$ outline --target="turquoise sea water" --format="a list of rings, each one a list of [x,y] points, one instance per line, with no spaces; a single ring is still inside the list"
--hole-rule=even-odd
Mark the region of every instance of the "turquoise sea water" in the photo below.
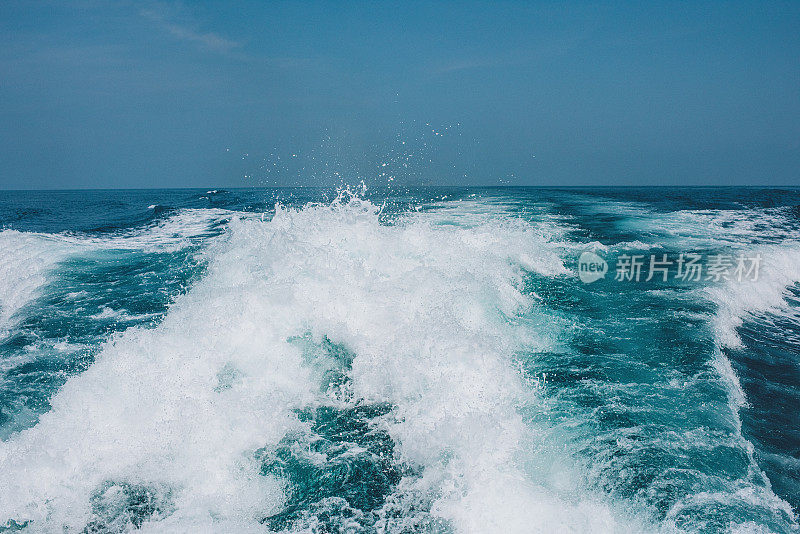
[[[638,189],[428,188],[344,193],[321,189],[296,189],[0,192],[0,532],[796,532],[800,499],[800,189]],[[758,277],[681,280],[673,263],[664,279],[616,280],[615,268],[624,256],[679,258],[679,254],[761,257]],[[591,284],[580,281],[577,259],[588,250],[609,262],[609,273]]]

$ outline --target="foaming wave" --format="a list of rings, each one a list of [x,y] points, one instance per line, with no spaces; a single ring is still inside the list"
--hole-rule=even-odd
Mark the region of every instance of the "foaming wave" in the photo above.
[[[545,485],[519,460],[524,448],[536,440],[536,430],[524,424],[517,407],[537,395],[514,368],[513,353],[542,343],[513,320],[532,303],[520,290],[526,270],[553,277],[567,273],[550,238],[520,220],[494,216],[467,226],[445,226],[418,213],[391,226],[380,225],[376,206],[354,198],[297,210],[278,207],[272,220],[234,218],[223,239],[211,246],[207,275],[176,301],[161,324],[152,329],[132,328],[108,342],[90,369],[66,382],[38,424],[0,444],[0,485],[18,490],[0,493],[0,524],[12,520],[34,531],[140,528],[144,531],[262,531],[274,523],[290,529],[310,528],[325,521],[349,522],[353,528],[373,523],[391,531],[425,524],[456,531],[630,531],[632,527],[598,497]],[[388,480],[379,501],[302,500],[302,473],[288,473],[293,465],[313,471],[336,457],[351,474],[352,461],[391,462],[400,480]],[[350,419],[343,431],[332,424],[372,406],[384,406],[363,423]]]
[[[728,356],[729,349],[741,346],[738,329],[749,319],[770,313],[796,315],[791,289],[800,281],[800,247],[796,220],[790,208],[758,208],[735,210],[687,210],[659,212],[645,204],[619,204],[602,201],[586,211],[615,213],[623,218],[614,221],[615,230],[626,230],[624,235],[641,236],[645,242],[624,242],[606,246],[597,242],[586,244],[587,249],[618,250],[661,248],[672,254],[691,252],[714,254],[762,256],[761,269],[757,280],[725,280],[715,283],[704,280],[692,288],[681,285],[675,292],[703,306],[699,318],[710,326],[713,339],[711,358],[708,362],[713,371],[709,374],[712,382],[703,385],[705,391],[719,385],[730,410],[731,441],[744,457],[747,475],[720,491],[693,491],[670,505],[663,520],[677,528],[703,531],[720,529],[720,524],[714,525],[714,510],[728,509],[761,515],[762,525],[747,523],[736,524],[733,513],[727,529],[736,532],[767,532],[769,524],[778,531],[797,529],[797,517],[790,504],[774,492],[770,481],[755,458],[761,455],[743,433],[740,410],[748,404],[747,396]],[[671,490],[662,490],[659,494],[669,496]],[[678,386],[683,392],[688,384],[682,383]],[[700,441],[693,435],[691,443]]]
[[[729,358],[729,350],[744,347],[738,331],[746,321],[762,318],[769,314],[795,316],[797,303],[791,293],[800,281],[800,244],[797,240],[798,228],[790,208],[779,208],[732,210],[687,210],[652,217],[647,224],[635,223],[643,228],[659,228],[658,233],[672,237],[665,242],[710,252],[761,259],[757,279],[725,279],[718,282],[709,282],[691,293],[703,300],[711,301],[717,307],[711,321],[716,346],[712,366],[726,388],[737,436],[744,447],[752,478],[757,484],[747,486],[729,494],[701,492],[675,505],[667,517],[675,517],[689,510],[699,510],[720,502],[743,509],[760,506],[784,518],[790,528],[797,528],[797,516],[791,505],[773,491],[771,482],[758,463],[754,446],[743,434],[740,410],[749,406],[747,395]],[[746,523],[730,527],[732,532],[768,532],[763,526]]]
[[[788,208],[756,208],[736,210],[683,210],[665,213],[659,213],[642,207],[640,213],[632,215],[621,223],[625,227],[660,237],[664,243],[677,244],[683,247],[705,248],[726,247],[739,247],[752,244],[779,244],[788,239],[796,238],[798,229],[794,217]]]
[[[0,285],[0,338],[4,337],[12,325],[13,318],[18,311],[33,298],[36,292],[47,280],[47,272],[70,253],[70,246],[45,234],[36,234],[20,232],[12,230],[2,230],[0,234]]]
[[[678,247],[681,252],[716,251],[721,253],[740,254],[750,257],[760,256],[762,260],[757,280],[727,280],[722,283],[709,285],[701,290],[719,307],[715,322],[719,347],[736,347],[741,344],[736,331],[747,316],[767,312],[776,312],[786,304],[787,289],[800,281],[800,244],[797,240],[799,230],[791,207],[714,210],[683,210],[665,213],[659,213],[642,204],[627,202],[604,202],[596,205],[593,209],[621,214],[627,217],[618,224],[658,238],[655,242],[644,243],[640,241],[618,243],[610,247],[597,243],[586,245],[603,250],[614,249],[641,249],[662,248],[666,245]]]
[[[205,209],[181,209],[162,219],[157,219],[150,225],[120,230],[110,234],[101,236],[90,234],[59,234],[60,238],[68,242],[97,248],[118,249],[134,249],[146,252],[170,252],[197,245],[204,239],[221,233],[221,225],[236,217],[244,217],[252,215],[222,209],[209,208]]]
[[[737,330],[746,318],[755,315],[769,312],[781,314],[789,305],[787,298],[789,288],[800,282],[800,242],[786,242],[779,245],[764,245],[747,248],[745,254],[750,257],[761,256],[761,263],[758,278],[754,280],[729,280],[725,283],[705,288],[711,298],[719,306],[715,321],[718,342],[721,347],[740,347],[741,343]]]
[[[0,338],[8,332],[14,315],[34,298],[37,292],[48,280],[48,273],[60,263],[72,255],[105,249],[121,249],[140,250],[144,252],[168,252],[199,244],[200,239],[208,237],[222,222],[226,222],[233,216],[233,212],[215,209],[187,209],[148,227],[121,232],[107,236],[99,237],[88,234],[51,234],[31,232],[22,232],[8,229],[0,231],[0,255],[3,259],[0,269]]]

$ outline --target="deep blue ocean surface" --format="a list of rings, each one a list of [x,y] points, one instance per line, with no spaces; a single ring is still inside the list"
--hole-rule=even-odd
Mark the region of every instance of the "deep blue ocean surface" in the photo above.
[[[642,189],[426,188],[345,193],[322,189],[289,189],[0,192],[0,532],[626,532],[797,532],[800,500],[800,189]],[[588,283],[582,279],[579,258],[587,251],[608,264],[606,275]],[[685,259],[693,257],[704,270],[687,277]],[[641,277],[625,267],[632,257],[641,261]]]

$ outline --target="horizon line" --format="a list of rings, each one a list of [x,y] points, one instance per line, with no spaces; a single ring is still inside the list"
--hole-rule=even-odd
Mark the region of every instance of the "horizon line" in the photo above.
[[[666,185],[533,185],[462,185],[444,184],[440,185],[426,184],[416,184],[418,185],[394,186],[367,186],[366,190],[375,189],[387,189],[444,188],[453,189],[457,188],[528,189],[661,189],[675,188],[694,189],[712,188],[716,189],[733,188],[768,189],[800,189],[800,184],[764,185],[736,185],[732,184],[714,185],[710,184],[698,185],[682,185],[676,184]],[[25,189],[10,189],[0,188],[0,193],[7,192],[66,192],[89,191],[161,191],[202,190],[211,191],[273,189],[337,189],[344,186],[302,185],[295,185],[277,186],[271,185],[269,186],[235,186],[231,187],[213,186],[161,187],[89,187],[67,188]]]

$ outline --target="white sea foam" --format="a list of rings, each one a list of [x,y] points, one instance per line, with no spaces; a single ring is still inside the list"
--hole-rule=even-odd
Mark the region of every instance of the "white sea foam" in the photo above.
[[[516,371],[511,358],[516,350],[546,342],[508,320],[532,304],[520,291],[524,269],[555,277],[567,272],[548,237],[522,221],[494,216],[462,226],[445,226],[418,213],[391,226],[379,225],[375,207],[359,200],[296,210],[278,208],[272,220],[233,219],[224,239],[211,248],[207,275],[174,303],[162,323],[152,330],[133,328],[109,341],[88,371],[70,379],[52,400],[52,410],[35,426],[0,444],[0,486],[17,490],[0,493],[0,525],[7,520],[29,521],[32,532],[79,531],[98,516],[97,503],[127,484],[150,488],[165,500],[162,520],[143,524],[144,532],[191,532],[265,531],[258,520],[282,508],[285,481],[260,475],[253,451],[274,445],[298,423],[292,410],[322,402],[318,373],[289,338],[307,334],[344,344],[355,355],[349,373],[355,398],[392,403],[395,421],[387,424],[399,459],[419,468],[421,476],[403,481],[399,490],[425,494],[432,502],[430,511],[460,532],[626,532],[644,527],[629,523],[599,498],[577,488],[568,468],[556,473],[549,467],[557,458],[532,467],[519,460],[543,438],[523,423],[517,407],[535,394]],[[232,371],[237,379],[220,384]]]
[[[188,246],[197,245],[200,239],[207,238],[214,225],[228,220],[234,217],[247,217],[252,215],[220,209],[180,209],[173,214],[150,225],[125,230],[103,236],[78,234],[62,234],[59,238],[71,243],[104,249],[134,249],[149,252],[167,252],[179,250]]]
[[[738,347],[742,343],[736,331],[748,317],[769,312],[780,314],[788,312],[791,305],[786,300],[789,288],[800,282],[800,242],[787,241],[779,245],[761,245],[747,248],[745,254],[749,257],[761,256],[761,264],[757,279],[751,280],[746,278],[742,280],[731,279],[719,284],[708,287],[706,291],[719,308],[714,322],[720,347]]]
[[[104,305],[97,314],[89,315],[89,318],[97,320],[111,320],[127,322],[134,321],[140,321],[154,317],[158,314],[153,313],[147,314],[130,314],[127,310],[123,309],[116,310]]]
[[[46,283],[48,271],[69,254],[71,247],[59,239],[43,234],[28,233],[11,230],[2,230],[0,234],[0,292],[0,339],[4,336],[12,326],[15,314],[32,299],[38,289]]]
[[[668,244],[681,247],[682,252],[689,253],[710,249],[749,257],[761,256],[761,266],[756,280],[727,280],[704,287],[703,291],[719,308],[714,321],[719,347],[735,347],[741,344],[736,331],[747,317],[766,312],[780,313],[786,305],[787,289],[800,281],[800,243],[797,229],[784,208],[756,208],[737,210],[684,210],[662,213],[649,209],[646,205],[627,202],[602,202],[594,209],[622,214],[627,218],[619,224],[640,233],[650,233],[661,238],[658,242],[644,243],[638,241],[613,245],[613,249],[658,247]]]
[[[736,427],[736,440],[747,454],[752,476],[759,484],[746,484],[743,491],[692,494],[676,504],[667,515],[667,522],[686,507],[711,506],[716,502],[771,510],[790,519],[796,528],[796,517],[790,505],[770,490],[770,483],[755,459],[753,446],[743,435],[739,410],[747,404],[746,394],[730,361],[725,354],[725,349],[742,346],[737,329],[748,319],[768,313],[781,314],[795,314],[797,303],[790,300],[790,289],[800,282],[800,246],[796,224],[786,208],[727,210],[684,210],[672,212],[658,212],[645,204],[609,202],[603,201],[586,209],[615,213],[625,217],[617,223],[620,228],[646,236],[649,243],[620,243],[607,247],[596,242],[587,246],[598,250],[650,248],[667,246],[685,253],[709,251],[735,256],[741,254],[747,257],[762,257],[757,280],[732,279],[715,282],[703,281],[685,296],[713,303],[717,309],[710,319],[716,348],[710,364],[726,388],[731,414],[731,423]],[[736,532],[760,532],[767,531],[753,524],[736,525],[732,522],[729,529]]]
[[[97,250],[110,249],[140,250],[146,252],[169,252],[198,244],[198,238],[207,237],[211,226],[234,216],[243,217],[248,215],[215,209],[183,210],[153,225],[106,236],[79,234],[51,234],[31,232],[22,232],[8,229],[0,231],[0,318],[0,337],[6,335],[13,325],[15,315],[36,296],[38,291],[48,282],[50,273],[61,262],[74,255],[90,253]]]
[[[784,208],[762,208],[715,210],[684,210],[662,213],[642,207],[638,212],[618,223],[624,228],[658,237],[664,243],[676,244],[684,248],[740,247],[751,243],[779,243],[788,238],[796,237],[796,232]]]
[[[716,282],[708,282],[693,294],[716,304],[716,312],[712,319],[716,349],[711,364],[725,386],[738,439],[746,451],[753,476],[763,482],[763,488],[752,484],[735,493],[699,493],[677,503],[667,515],[667,520],[685,507],[714,502],[739,503],[763,507],[783,514],[796,524],[796,517],[791,505],[772,492],[768,478],[761,470],[755,458],[753,445],[743,436],[739,410],[748,404],[746,394],[733,367],[723,350],[742,346],[738,330],[746,320],[768,313],[779,314],[794,314],[796,304],[788,301],[789,289],[800,282],[800,243],[797,239],[797,231],[783,208],[771,209],[723,210],[688,210],[642,217],[630,223],[640,230],[647,229],[666,237],[665,241],[686,248],[694,247],[698,250],[716,250],[723,254],[742,255],[748,258],[761,257],[757,279],[744,278],[740,280],[734,277]],[[762,527],[749,524],[735,525],[730,526],[732,532],[767,532]]]

